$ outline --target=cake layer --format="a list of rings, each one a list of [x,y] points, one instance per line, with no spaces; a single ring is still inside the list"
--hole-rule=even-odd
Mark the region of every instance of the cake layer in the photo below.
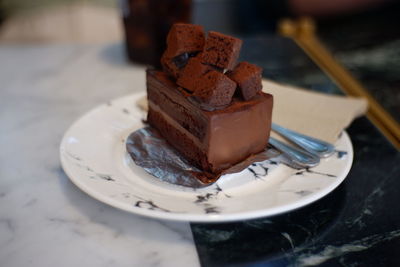
[[[160,132],[160,133],[167,141],[170,144],[184,156],[188,160],[193,164],[201,169],[206,171],[210,171],[206,153],[204,149],[202,149],[202,145],[199,145],[199,141],[195,137],[189,133],[178,124],[172,120],[163,112],[156,108],[151,104],[149,104],[148,118],[148,122]]]
[[[264,93],[260,93],[259,97],[254,101],[245,106],[238,105],[230,112],[224,112],[214,113],[210,118],[209,129],[210,135],[209,135],[207,151],[208,161],[217,169],[225,169],[245,159],[251,155],[256,154],[264,150],[268,143],[271,122],[272,102],[272,96]]]
[[[164,72],[148,70],[146,79],[147,85],[147,96],[149,101],[156,104],[161,107],[162,110],[188,131],[201,140],[203,140],[207,130],[208,119],[202,112],[198,112],[198,109],[187,99],[190,95],[185,93],[184,89],[179,89],[175,83],[169,79],[169,78]]]
[[[156,71],[147,71],[147,85],[149,105],[148,123],[160,131],[166,140],[190,161],[205,171],[216,173],[228,168],[252,155],[260,152],[266,147],[269,136],[271,122],[272,104],[273,100],[271,95],[260,92],[249,101],[239,101],[235,100],[226,108],[213,111],[202,110],[195,102],[191,101],[188,93],[181,89],[163,73]]]

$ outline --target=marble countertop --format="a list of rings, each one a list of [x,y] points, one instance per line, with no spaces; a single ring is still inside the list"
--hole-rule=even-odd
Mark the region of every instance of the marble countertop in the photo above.
[[[113,98],[145,89],[144,68],[126,64],[120,44],[96,45],[0,46],[0,188],[0,266],[230,266],[311,266],[315,265],[338,266],[398,266],[400,262],[400,219],[396,205],[400,198],[400,155],[382,136],[366,118],[357,119],[348,130],[354,146],[355,160],[349,176],[342,185],[320,201],[290,213],[272,217],[233,223],[208,224],[172,222],[146,218],[115,209],[89,197],[70,182],[60,166],[59,147],[62,136],[69,126],[86,111]],[[304,58],[298,57],[286,72],[273,60],[258,58],[256,63],[264,66],[269,77],[282,81],[332,93],[338,92],[334,85],[311,64],[307,70],[303,66]],[[250,46],[256,46],[265,41],[249,41]],[[252,60],[252,53],[244,53],[247,59]]]
[[[1,147],[0,158],[0,266],[195,266],[199,263],[189,223],[177,223],[150,219],[121,211],[98,202],[82,192],[71,183],[61,168],[59,157],[59,147],[63,134],[72,123],[85,112],[97,105],[110,99],[144,89],[144,69],[126,65],[120,45],[98,46],[0,46],[0,143]]]

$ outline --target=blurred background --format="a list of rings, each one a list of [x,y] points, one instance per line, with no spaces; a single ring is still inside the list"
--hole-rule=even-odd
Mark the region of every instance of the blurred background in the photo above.
[[[354,21],[363,24],[364,32],[369,32],[379,29],[384,32],[383,37],[388,38],[388,31],[398,35],[398,20],[399,2],[394,0],[339,0],[333,1],[323,0],[179,0],[0,0],[0,13],[1,37],[2,41],[20,41],[43,42],[71,41],[80,42],[99,42],[121,37],[120,17],[123,6],[130,6],[135,17],[141,14],[148,18],[141,21],[142,25],[147,23],[153,14],[164,15],[162,19],[167,20],[174,16],[177,20],[186,20],[204,25],[206,29],[213,29],[228,33],[254,34],[275,31],[276,21],[282,17],[289,16],[309,15],[316,18],[323,23],[322,32],[328,31],[333,24],[354,28]],[[360,36],[360,28],[352,33]],[[152,8],[146,11],[146,6]],[[382,23],[387,23],[384,28]]]
[[[333,85],[328,84],[323,76],[311,71],[304,72],[304,68],[314,68],[288,44],[274,38],[278,21],[284,17],[312,16],[318,23],[317,34],[339,62],[352,72],[367,88],[370,93],[400,122],[400,1],[380,0],[252,0],[98,0],[0,0],[0,45],[28,44],[41,45],[66,43],[87,45],[111,43],[121,43],[127,59],[134,63],[156,65],[165,45],[165,36],[171,24],[177,21],[189,22],[203,25],[206,30],[215,30],[247,39],[243,48],[243,57],[263,65],[265,76],[279,81],[293,83],[301,86],[316,87],[332,93],[336,90]],[[260,61],[260,54],[268,54],[271,64],[264,58]],[[257,54],[252,50],[257,46]]]
[[[212,29],[228,33],[255,34],[275,31],[276,21],[282,17],[308,15],[318,19],[322,24],[322,32],[327,31],[334,24],[354,28],[354,21],[363,24],[364,32],[369,32],[379,29],[385,32],[383,36],[387,39],[389,30],[395,35],[399,33],[397,16],[399,9],[399,1],[391,0],[339,0],[333,1],[323,0],[194,0],[0,0],[0,11],[1,35],[2,41],[20,41],[43,42],[71,41],[80,42],[99,42],[121,37],[121,23],[120,16],[123,8],[131,8],[132,15],[140,17],[142,25],[148,23],[151,16],[158,15],[167,23],[174,18],[179,21],[185,20],[204,25],[206,29]],[[360,29],[352,34],[360,35]],[[388,23],[383,27],[383,20]]]

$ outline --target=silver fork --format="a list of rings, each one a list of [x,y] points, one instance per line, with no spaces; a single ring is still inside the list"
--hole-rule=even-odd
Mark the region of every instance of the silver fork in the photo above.
[[[290,141],[298,145],[301,148],[298,148],[285,144],[274,138],[270,137],[269,143],[284,154],[286,160],[289,165],[295,168],[305,168],[314,167],[319,164],[321,158],[330,156],[335,151],[334,146],[324,141],[308,136],[301,134],[283,127],[276,124],[272,123],[272,129]]]
[[[297,169],[315,167],[321,162],[319,157],[304,150],[286,144],[270,136],[269,143],[278,150],[282,152],[284,159],[286,164],[292,167]]]
[[[290,141],[291,141],[308,152],[316,155],[321,158],[328,157],[333,154],[335,150],[334,146],[326,142],[319,139],[304,135],[289,129],[285,128],[274,123],[272,123],[272,130],[278,133]]]

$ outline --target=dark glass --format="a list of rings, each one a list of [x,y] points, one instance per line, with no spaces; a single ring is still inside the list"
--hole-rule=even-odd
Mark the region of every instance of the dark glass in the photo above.
[[[125,34],[126,50],[128,58],[131,62],[144,64],[159,67],[160,63],[160,58],[166,47],[165,39],[172,24],[179,22],[190,23],[191,15],[191,0],[121,0],[121,5]]]

